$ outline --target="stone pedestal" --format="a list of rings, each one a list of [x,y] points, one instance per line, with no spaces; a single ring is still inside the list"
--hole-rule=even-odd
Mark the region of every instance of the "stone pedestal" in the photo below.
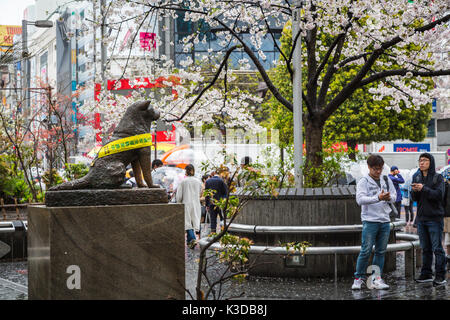
[[[185,299],[184,205],[180,204],[134,204],[129,205],[80,206],[76,207],[62,207],[30,206],[28,210],[28,281],[29,299]]]

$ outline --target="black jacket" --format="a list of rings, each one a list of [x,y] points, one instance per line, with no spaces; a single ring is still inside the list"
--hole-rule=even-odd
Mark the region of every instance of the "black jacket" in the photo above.
[[[420,169],[413,175],[412,182],[415,183],[420,183],[424,184],[423,189],[419,192],[411,191],[412,201],[417,201],[417,221],[441,221],[444,215],[443,200],[445,191],[444,178],[435,171],[435,162],[434,158],[430,153],[430,166],[426,177],[424,177]],[[438,175],[437,179],[433,176]]]
[[[227,195],[227,187],[224,181],[218,176],[214,176],[210,178],[205,182],[205,189],[211,189],[216,191],[214,195],[214,199],[218,200],[226,197]],[[205,202],[206,206],[211,206],[212,204],[210,200],[209,196],[205,198]]]

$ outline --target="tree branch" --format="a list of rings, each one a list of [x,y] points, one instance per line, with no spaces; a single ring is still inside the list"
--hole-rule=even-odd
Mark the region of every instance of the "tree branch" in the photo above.
[[[339,68],[343,67],[345,65],[350,62],[357,60],[361,58],[363,58],[373,53],[371,52],[367,52],[369,53],[365,53],[350,57],[347,58],[340,62],[337,66]]]
[[[280,53],[286,62],[288,61],[287,58],[284,53],[278,45],[274,36],[270,29],[270,27],[267,21],[267,19],[265,15],[264,17],[264,21],[266,25],[267,29],[271,36],[274,43],[274,45],[276,48]],[[290,63],[286,63],[286,67],[290,75],[291,79],[293,78],[293,71],[291,67]],[[263,7],[259,6],[261,10],[261,13],[264,15]]]
[[[381,48],[373,51],[356,76],[331,100],[323,111],[323,115],[326,119],[357,89],[368,83],[372,82],[387,76],[398,75],[398,73],[404,74],[398,70],[385,71],[372,76],[364,80],[363,79],[376,61],[387,49],[401,42],[402,38],[398,36],[381,44]],[[450,21],[450,14],[447,14],[446,16],[426,25],[415,29],[415,32],[424,32],[433,29],[436,25]],[[417,75],[430,76],[443,75],[447,75],[448,70],[440,70],[442,71],[428,72],[424,72],[414,71]],[[406,74],[407,70],[403,72]]]
[[[384,71],[374,74],[370,77],[366,78],[359,83],[358,88],[366,85],[373,82],[383,79],[387,77],[396,76],[405,76],[407,72],[411,72],[413,76],[429,77],[450,75],[450,69],[444,70],[426,71],[422,71],[402,69],[396,70],[390,70]]]
[[[335,66],[339,59],[341,54],[344,43],[344,37],[341,37],[336,48],[336,51],[332,62],[329,64],[328,69],[323,79],[321,88],[319,92],[318,101],[318,106],[320,106],[325,103],[325,100],[328,89],[332,78],[336,70]]]
[[[235,37],[241,44],[244,50],[251,59],[260,73],[268,88],[272,93],[276,99],[292,112],[293,110],[292,103],[282,96],[278,90],[274,85],[270,79],[266,71],[254,53],[240,37],[224,23],[216,18],[212,18],[221,25]]]
[[[237,45],[232,47],[226,52],[226,53],[224,58],[215,75],[211,82],[210,81],[209,85],[202,89],[190,106],[187,109],[180,117],[174,119],[168,120],[165,122],[181,121],[187,114],[195,105],[207,90],[213,86],[217,80],[223,68],[224,68],[228,61],[228,59],[232,52],[241,46]]]

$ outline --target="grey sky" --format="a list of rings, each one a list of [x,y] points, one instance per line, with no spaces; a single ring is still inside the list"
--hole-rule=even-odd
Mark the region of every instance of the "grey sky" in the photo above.
[[[35,3],[35,0],[0,0],[0,25],[22,25],[23,12],[27,6]]]

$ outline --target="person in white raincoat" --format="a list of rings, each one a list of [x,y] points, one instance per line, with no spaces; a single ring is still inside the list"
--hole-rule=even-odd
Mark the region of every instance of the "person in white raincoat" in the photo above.
[[[176,199],[177,203],[183,203],[185,206],[185,228],[187,235],[187,244],[192,249],[197,245],[196,238],[194,231],[198,231],[200,226],[201,208],[200,200],[203,190],[203,186],[200,180],[194,176],[195,172],[195,167],[190,164],[185,167],[187,177],[179,183],[176,193]]]

